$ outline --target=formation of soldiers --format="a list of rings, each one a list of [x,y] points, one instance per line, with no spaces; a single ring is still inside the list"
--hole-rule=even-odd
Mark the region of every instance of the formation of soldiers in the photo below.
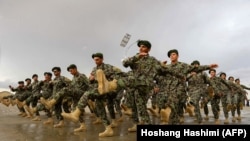
[[[44,72],[44,80],[38,80],[38,74],[33,74],[32,80],[28,78],[23,81],[19,81],[16,88],[9,86],[10,90],[16,93],[13,95],[5,96],[3,104],[7,106],[16,104],[20,112],[20,116],[30,118],[34,121],[41,121],[40,112],[44,111],[48,118],[43,124],[52,124],[54,128],[60,128],[64,127],[64,120],[67,119],[80,124],[79,128],[74,129],[74,132],[81,132],[87,130],[84,119],[85,108],[88,107],[91,112],[96,118],[93,124],[101,123],[105,126],[105,130],[99,134],[99,137],[114,136],[113,128],[117,127],[119,121],[123,121],[123,114],[131,115],[133,126],[127,129],[130,132],[137,132],[137,124],[153,124],[149,112],[160,118],[160,124],[166,125],[169,124],[173,125],[185,123],[184,115],[187,111],[190,116],[194,116],[196,124],[202,124],[204,120],[208,120],[208,102],[211,102],[211,107],[214,117],[214,124],[220,124],[219,118],[220,106],[220,102],[222,105],[222,110],[224,114],[224,124],[229,124],[229,111],[232,115],[232,122],[236,122],[236,120],[241,120],[241,112],[247,93],[244,89],[250,89],[250,88],[240,84],[240,80],[231,76],[226,79],[226,73],[220,73],[218,77],[216,73],[217,64],[204,65],[200,65],[200,62],[196,60],[189,64],[179,61],[179,52],[175,49],[169,50],[167,54],[171,61],[168,65],[166,61],[159,61],[154,57],[149,55],[151,48],[151,43],[146,40],[139,40],[137,44],[139,48],[139,53],[122,61],[124,67],[131,69],[127,72],[120,71],[121,69],[109,64],[103,62],[104,57],[102,53],[96,53],[91,56],[96,65],[92,70],[88,77],[84,74],[79,72],[76,65],[72,64],[67,67],[67,71],[74,77],[71,79],[61,75],[61,68],[56,66],[52,68],[52,72]],[[152,107],[146,107],[150,98],[152,102]],[[201,110],[204,107],[205,117],[202,117]],[[210,77],[205,72],[208,69]],[[115,113],[118,112],[119,118]],[[107,106],[108,112],[106,111]]]

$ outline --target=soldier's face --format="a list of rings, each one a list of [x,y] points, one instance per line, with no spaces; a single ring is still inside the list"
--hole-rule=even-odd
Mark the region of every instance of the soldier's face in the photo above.
[[[176,62],[178,59],[178,55],[177,54],[173,52],[173,53],[170,54],[170,56],[171,62]]]
[[[226,79],[226,77],[223,73],[221,76],[222,79]]]
[[[43,77],[45,77],[45,80],[50,80],[51,78],[51,76],[47,74]]]
[[[98,64],[98,66],[101,65],[103,63],[103,59],[99,57],[94,57],[94,60],[97,66]]]
[[[77,70],[72,68],[73,69],[69,69],[69,72],[73,75],[75,75],[77,72]]]
[[[55,76],[59,76],[60,75],[60,71],[56,70],[53,71],[53,72]]]
[[[211,71],[210,74],[211,77],[215,77],[216,72],[215,71]]]
[[[234,78],[232,77],[231,76],[229,80],[231,81],[234,81]]]
[[[151,50],[149,48],[144,45],[140,45],[139,50],[140,53],[147,53]]]

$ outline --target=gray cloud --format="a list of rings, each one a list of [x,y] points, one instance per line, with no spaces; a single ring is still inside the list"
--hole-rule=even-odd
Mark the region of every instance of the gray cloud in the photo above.
[[[47,0],[39,1],[25,0],[21,1],[15,0],[11,1],[7,0],[0,1],[0,63],[0,83],[11,83],[15,84],[18,81],[30,77],[35,73],[39,74],[39,79],[43,79],[42,74],[46,71],[51,71],[52,66],[60,66],[63,70],[63,74],[71,79],[71,75],[66,71],[67,66],[73,63],[78,65],[80,71],[88,75],[94,65],[91,54],[97,52],[104,52],[105,62],[127,70],[121,64],[121,60],[125,55],[130,56],[136,53],[137,49],[136,45],[132,46],[126,54],[126,48],[120,47],[120,42],[126,32],[132,35],[129,45],[139,39],[145,39],[150,41],[153,45],[151,54],[160,60],[169,60],[166,55],[168,50],[174,48],[178,49],[180,53],[180,61],[189,63],[195,60],[199,60],[203,64],[218,63],[220,66],[217,71],[224,71],[242,78],[247,83],[250,77],[245,70],[249,70],[249,64],[246,60],[250,59],[249,52],[250,12],[250,2],[242,0],[237,1],[233,0],[220,0],[202,1],[196,0],[186,1],[174,0],[170,1],[160,0],[132,0],[125,1],[109,0],[105,1],[85,0],[76,0],[72,1],[64,0]]]

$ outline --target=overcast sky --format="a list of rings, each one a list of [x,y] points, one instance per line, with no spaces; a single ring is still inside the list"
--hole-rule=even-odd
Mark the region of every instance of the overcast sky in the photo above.
[[[242,84],[250,86],[250,7],[250,0],[125,0],[38,0],[0,0],[0,88],[8,88],[9,85],[17,86],[17,82],[26,78],[30,78],[33,74],[38,74],[41,81],[44,71],[51,71],[52,67],[57,66],[62,68],[62,75],[73,78],[66,70],[67,66],[72,63],[77,65],[80,72],[84,73],[88,76],[90,72],[95,65],[91,57],[92,53],[101,52],[104,54],[104,62],[121,68],[122,70],[127,71],[122,65],[121,60],[126,56],[133,56],[138,50],[136,43],[129,48],[127,47],[139,39],[148,40],[152,43],[152,48],[150,54],[160,60],[169,60],[166,53],[171,49],[179,49],[179,61],[190,63],[194,60],[198,60],[203,64],[207,64],[216,63],[220,65],[216,72],[222,71],[227,73],[227,76],[233,76],[241,79]],[[125,48],[121,47],[120,43],[123,37],[128,32],[131,36],[130,40]]]

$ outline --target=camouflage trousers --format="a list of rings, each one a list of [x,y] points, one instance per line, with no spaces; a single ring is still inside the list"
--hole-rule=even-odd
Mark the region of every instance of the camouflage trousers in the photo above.
[[[201,122],[202,120],[202,118],[200,110],[200,105],[199,103],[202,96],[204,92],[204,89],[200,88],[196,88],[189,91],[190,101],[190,102],[194,107],[195,116],[198,122]]]
[[[184,117],[184,109],[186,109],[186,105],[188,96],[185,90],[183,89],[177,89],[177,93],[179,101],[178,106],[179,104],[178,109],[178,113],[180,117]]]
[[[227,107],[228,104],[232,104],[230,103],[228,103],[228,95],[223,95],[221,98],[221,102],[223,110],[224,116],[226,118],[230,117],[229,116],[228,112]],[[230,97],[231,97],[231,96],[230,95]]]
[[[166,108],[167,98],[168,97],[166,93],[166,91],[161,91],[157,94],[156,98],[157,97],[156,101],[160,111],[160,109],[165,109]]]
[[[242,94],[237,93],[233,95],[234,99],[235,100],[233,100],[236,105],[236,109],[232,108],[231,110],[232,116],[235,116],[235,112],[237,112],[238,115],[241,115],[240,102],[242,102],[242,96],[243,98]]]
[[[154,108],[158,105],[157,101],[158,97],[157,99],[158,95],[159,94],[153,93],[151,97],[151,104],[154,109],[156,109]]]
[[[65,97],[72,97],[73,101],[73,105],[76,106],[79,100],[84,93],[84,91],[80,89],[74,88],[70,88],[71,87],[67,88],[64,88],[58,92],[53,95],[53,99],[57,100],[55,101],[59,101],[61,100]]]
[[[140,123],[147,124],[151,124],[151,122],[147,109],[147,104],[149,97],[150,88],[147,86],[139,86],[141,87],[137,87],[137,89],[135,89],[132,100],[132,114],[133,122],[136,124]]]
[[[120,105],[121,103],[121,101],[123,97],[123,90],[121,90],[121,91],[117,93],[116,97],[114,99],[115,108],[118,113],[121,118],[123,114],[122,115],[122,110]]]
[[[45,109],[47,108],[42,104],[38,104],[36,107],[36,110],[39,114],[40,111],[44,111],[49,119],[50,118],[52,117],[52,110]]]
[[[40,93],[38,93],[30,95],[25,101],[27,106],[28,105],[29,107],[30,103],[32,107],[36,107],[39,99],[40,99],[41,95]]]
[[[177,93],[176,95],[176,91],[170,91],[168,96],[166,105],[171,108],[171,114],[170,112],[169,123],[167,124],[174,125],[175,125],[179,123],[179,119],[180,119],[178,111],[179,107],[179,99]]]
[[[124,96],[124,100],[123,104],[130,108],[132,108],[132,106],[134,101],[134,97],[133,94],[134,96],[134,91],[136,91],[132,88],[127,88],[126,90],[126,94]]]
[[[116,118],[115,113],[115,99],[117,95],[117,93],[115,92],[111,92],[113,93],[108,93],[105,98],[107,103],[107,108],[109,112],[111,119],[115,119]]]
[[[95,99],[95,103],[96,111],[97,115],[101,118],[104,125],[106,126],[110,125],[110,121],[107,116],[106,109],[105,110],[106,105],[105,104],[107,100],[106,97],[106,95],[100,95],[98,92],[97,88],[94,88],[90,89],[83,94],[78,102],[77,107],[80,111],[82,111],[83,114],[85,108],[88,104],[88,100],[91,99]]]
[[[215,119],[219,119],[219,115],[220,107],[219,108],[220,100],[220,96],[215,96],[211,99],[210,103],[211,101],[211,106],[213,114]]]

